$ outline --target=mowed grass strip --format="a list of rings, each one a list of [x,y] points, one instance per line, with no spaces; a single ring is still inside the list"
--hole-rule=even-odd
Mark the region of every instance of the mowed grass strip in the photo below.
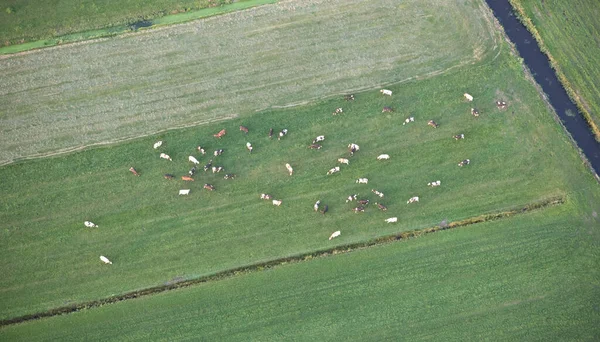
[[[600,2],[592,0],[577,0],[566,2],[558,0],[536,0],[530,1],[510,0],[518,10],[519,14],[526,18],[525,23],[529,28],[533,25],[534,35],[539,42],[543,51],[549,55],[552,64],[568,93],[574,100],[590,124],[595,135],[600,141],[600,86],[597,81],[600,77],[600,56],[599,52],[600,38],[600,23],[597,19],[600,15]]]
[[[126,143],[43,160],[30,161],[0,168],[0,205],[0,266],[5,271],[0,283],[0,317],[4,319],[184,279],[190,279],[236,267],[370,239],[399,232],[430,227],[441,223],[513,208],[548,198],[570,196],[574,190],[590,186],[572,169],[582,162],[530,83],[522,75],[521,65],[505,50],[494,61],[462,68],[433,78],[390,87],[395,96],[385,97],[377,91],[358,93],[354,102],[344,102],[341,96],[315,105],[263,112],[224,123],[171,132]],[[224,181],[221,174],[199,172],[194,183],[185,183],[178,178],[192,168],[187,156],[196,155],[204,165],[209,159],[238,178]],[[381,200],[389,209],[382,213],[371,204],[364,213],[351,213],[354,203],[345,203],[346,196],[357,193],[373,202]],[[348,156],[346,145],[357,142],[362,148],[338,174],[327,176],[326,171],[337,164],[336,158]],[[201,157],[194,149],[200,144],[208,150],[225,149],[221,157]],[[269,128],[290,130],[281,141],[267,138]],[[326,135],[321,151],[306,148],[317,135]],[[325,216],[314,212],[311,206],[319,199],[330,208]],[[280,208],[259,199],[262,192],[284,201]],[[499,112],[493,101],[500,95],[509,102],[509,109]],[[105,255],[115,263],[111,266],[100,264],[99,255]],[[101,227],[92,229],[83,227],[83,220],[91,220]],[[473,103],[463,102],[465,90],[476,96]],[[342,230],[342,237],[330,241],[326,239],[335,230]],[[224,127],[228,134],[219,140],[211,136]],[[400,217],[397,225],[385,224],[384,219],[394,216]],[[290,178],[283,165],[290,162],[296,171]],[[202,189],[203,183],[211,183],[218,189],[212,193]],[[482,113],[478,119],[469,114],[472,104]],[[384,105],[395,107],[395,113],[380,113]],[[168,153],[174,161],[159,160],[159,152]],[[392,156],[387,162],[375,160],[383,152]],[[369,185],[354,183],[358,177],[369,177]],[[429,188],[426,183],[441,179],[441,187]],[[407,199],[419,195],[420,203],[406,205]],[[158,139],[166,141],[158,151],[151,147]],[[127,170],[133,165],[142,175],[137,178]],[[177,196],[179,189],[191,189],[190,196]],[[441,125],[434,129],[425,123],[432,118]],[[248,136],[238,130],[240,123],[250,128]],[[462,168],[456,164],[467,157],[472,163]],[[177,180],[162,179],[165,172],[177,175]],[[382,200],[371,193],[374,188],[386,195]],[[333,117],[332,110],[343,106],[344,113]],[[466,139],[455,141],[451,136],[464,132]],[[407,116],[415,116],[415,122],[402,126]],[[245,149],[246,141],[255,146],[252,155]]]
[[[351,340],[497,340],[594,340],[600,332],[598,323],[597,250],[599,220],[591,215],[592,207],[585,203],[582,195],[570,204],[512,218],[429,235],[425,237],[280,267],[273,269],[79,312],[0,328],[0,337],[10,341],[67,340],[145,340],[150,339],[189,340],[311,340],[328,341]],[[588,192],[591,197],[599,201],[598,190]]]
[[[0,128],[0,164],[26,157],[41,156],[102,142],[111,142],[188,125],[194,125],[233,115],[247,115],[266,108],[304,103],[359,89],[372,89],[382,85],[425,76],[494,56],[497,38],[482,0],[411,1],[399,3],[393,0],[359,1],[338,0],[332,1],[313,0],[309,1],[288,1],[170,27],[98,41],[46,49],[18,55],[0,57]]]

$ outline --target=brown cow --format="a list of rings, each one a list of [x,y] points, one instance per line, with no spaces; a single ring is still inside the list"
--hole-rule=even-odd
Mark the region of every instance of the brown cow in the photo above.
[[[383,107],[382,113],[387,112],[392,112],[394,111],[392,107],[384,106],[386,107]]]
[[[497,101],[496,102],[497,108],[500,109],[505,109],[507,107],[507,103],[505,101],[499,100]]]
[[[239,128],[241,132],[242,131],[247,134],[249,130],[248,129],[248,128],[244,126],[240,126]]]
[[[356,207],[352,209],[355,213],[362,212],[364,212],[364,207],[360,206],[358,207]]]
[[[194,181],[194,179],[192,177],[188,176],[182,176],[182,178],[181,176],[182,180],[187,181]]]
[[[357,202],[362,205],[366,205],[369,204],[369,200],[367,199],[360,199],[362,200],[358,200]]]
[[[313,149],[320,149],[323,147],[319,144],[312,144],[308,146],[310,147],[308,148]]]
[[[214,137],[219,138],[224,137],[222,136],[226,135],[226,129],[222,129],[222,130],[218,132],[219,133],[213,135]]]
[[[437,128],[439,125],[433,120],[429,120],[428,123],[428,125],[434,127],[432,128]]]
[[[132,167],[130,167],[129,170],[131,172],[136,176],[140,176],[140,174]]]
[[[170,174],[164,174],[164,178],[167,179],[174,179],[174,175]]]
[[[215,187],[213,185],[209,184],[204,184],[203,188],[208,190],[213,191],[215,190]]]
[[[387,207],[381,204],[376,202],[375,204],[377,205],[380,210],[385,211],[387,210]]]

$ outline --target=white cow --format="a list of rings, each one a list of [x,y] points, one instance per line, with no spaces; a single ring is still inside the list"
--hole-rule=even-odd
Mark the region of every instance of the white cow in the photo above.
[[[345,158],[338,158],[338,160],[336,160],[340,163],[344,164],[349,165],[349,160]]]
[[[417,202],[419,201],[419,197],[417,196],[413,197],[411,197],[407,202],[407,204]]]
[[[385,89],[381,89],[380,92],[384,95],[392,96],[392,91],[390,90]]]
[[[390,159],[390,156],[387,154],[382,154],[378,156],[377,159],[378,160],[386,160]]]
[[[106,257],[101,255],[100,258],[100,260],[106,264],[112,264],[112,262]]]
[[[335,167],[331,169],[327,172],[327,175],[331,175],[332,174],[340,171],[340,167],[338,166]]]
[[[190,189],[183,189],[179,190],[179,195],[188,195],[190,193]]]
[[[321,201],[319,200],[314,204],[313,209],[314,207],[314,211],[318,211],[319,207]]]
[[[289,163],[286,163],[285,166],[288,171],[291,177],[292,174],[293,176],[293,169]]]
[[[325,140],[325,136],[323,135],[319,136],[318,136],[313,140],[313,144],[319,142],[323,141]]]
[[[250,142],[247,142],[246,145],[246,147],[250,153],[252,152],[253,148]]]
[[[278,206],[280,206],[282,203],[282,201],[280,200],[272,200],[273,205]]]
[[[393,223],[397,222],[398,218],[397,220],[397,217],[392,217],[385,220],[385,222],[389,223]]]
[[[190,157],[189,155],[188,160],[191,162],[197,165],[199,164],[199,162],[195,157],[191,156]]]
[[[441,181],[439,180],[437,181],[431,182],[426,185],[433,187],[439,186],[441,185]]]
[[[98,225],[97,225],[92,222],[88,221],[84,221],[85,228],[86,227],[91,228],[98,227]]]
[[[363,184],[368,184],[368,179],[366,178],[360,178],[356,180],[356,183]]]
[[[341,232],[339,231],[335,231],[334,234],[333,232],[329,238],[329,240],[333,240],[332,239],[341,235]]]
[[[381,198],[385,197],[383,196],[385,195],[381,192],[374,189],[372,189],[372,191],[373,193]]]
[[[165,159],[171,161],[172,161],[171,157],[168,155],[164,153],[161,153],[160,156],[160,158]]]
[[[414,122],[414,117],[410,117],[406,119],[405,120],[403,124],[404,125],[408,124],[406,123]]]
[[[160,147],[163,143],[163,141],[160,141],[156,142],[153,146],[154,149],[156,149]]]
[[[473,96],[467,93],[465,93],[463,94],[467,101],[471,102],[472,100],[473,102]]]

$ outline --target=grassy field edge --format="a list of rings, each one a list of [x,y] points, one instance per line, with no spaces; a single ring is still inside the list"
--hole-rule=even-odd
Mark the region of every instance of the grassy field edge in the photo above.
[[[545,54],[550,62],[551,67],[554,69],[562,85],[571,99],[575,102],[581,114],[582,114],[596,138],[596,140],[600,141],[600,128],[599,124],[595,122],[588,110],[587,110],[574,90],[572,85],[567,78],[559,65],[548,49],[532,20],[527,14],[519,1],[520,0],[509,0],[519,19],[530,32],[533,35],[539,46],[541,51]]]
[[[357,250],[420,237],[424,235],[446,230],[465,227],[475,224],[500,220],[529,212],[541,210],[550,207],[564,204],[566,200],[564,197],[551,197],[533,202],[524,206],[505,211],[488,213],[458,221],[451,222],[445,225],[439,225],[417,230],[405,231],[365,241],[343,245],[339,245],[334,247],[248,265],[218,272],[214,274],[192,279],[182,280],[159,286],[129,292],[102,299],[70,305],[32,314],[1,320],[0,327],[17,324],[34,320],[77,312],[123,301],[151,295],[168,291],[221,280],[249,273],[271,269],[291,263],[296,263],[310,260],[314,258],[321,258],[344,253],[349,253]]]
[[[9,55],[44,48],[96,39],[112,37],[123,34],[170,25],[180,24],[199,19],[225,14],[235,11],[248,9],[254,7],[278,2],[280,0],[241,0],[238,2],[222,5],[218,7],[210,7],[192,11],[157,17],[148,20],[144,20],[145,26],[137,29],[132,28],[132,25],[119,25],[105,28],[73,33],[56,37],[27,42],[20,44],[0,47],[0,55]]]

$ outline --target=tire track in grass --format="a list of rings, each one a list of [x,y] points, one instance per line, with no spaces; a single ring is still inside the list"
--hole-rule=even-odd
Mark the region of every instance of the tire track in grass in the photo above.
[[[335,246],[330,248],[243,266],[238,267],[193,279],[177,279],[162,285],[125,293],[97,300],[65,306],[41,312],[26,315],[0,321],[0,327],[11,325],[44,318],[77,312],[123,301],[187,287],[209,282],[217,281],[252,272],[256,272],[274,268],[291,263],[308,261],[314,258],[326,257],[395,242],[407,240],[435,232],[469,226],[475,224],[505,219],[513,216],[543,209],[565,203],[565,198],[561,196],[544,199],[510,210],[484,214],[458,221],[417,230],[400,232],[361,242]]]

